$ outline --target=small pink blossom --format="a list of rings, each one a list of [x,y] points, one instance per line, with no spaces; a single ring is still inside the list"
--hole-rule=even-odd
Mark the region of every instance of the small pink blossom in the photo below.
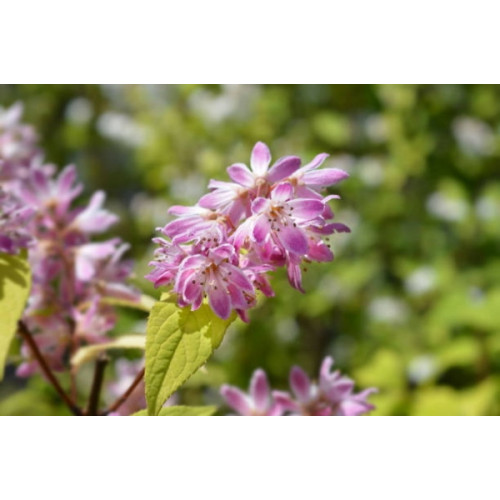
[[[225,244],[208,251],[208,255],[194,255],[185,259],[179,269],[174,289],[179,295],[181,305],[191,304],[193,310],[199,308],[205,295],[207,296],[210,306],[221,318],[226,319],[230,316],[232,310],[244,310],[250,307],[255,299],[255,290],[251,282],[237,264],[237,259],[234,247],[229,244]]]
[[[320,416],[357,416],[374,409],[373,405],[367,402],[367,397],[377,391],[374,387],[357,394],[353,392],[355,382],[343,375],[338,371],[330,372],[334,360],[330,357],[326,357],[323,362],[320,371],[319,383],[312,382],[304,371],[298,365],[292,368],[290,374],[290,386],[294,397],[286,393],[276,393],[275,397],[279,403],[293,414]]]
[[[221,387],[220,392],[228,405],[241,416],[279,416],[283,414],[283,410],[281,406],[274,401],[265,372],[261,369],[257,369],[254,373],[251,379],[248,395],[234,386],[224,385]]]

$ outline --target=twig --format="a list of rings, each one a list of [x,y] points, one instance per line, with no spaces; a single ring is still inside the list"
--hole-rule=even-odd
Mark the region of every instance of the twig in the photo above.
[[[117,399],[108,409],[103,412],[103,415],[107,415],[112,412],[116,411],[126,400],[131,394],[139,384],[143,378],[145,373],[144,367],[138,374],[128,389],[124,393],[124,394]]]
[[[51,370],[39,348],[25,323],[21,319],[18,323],[18,331],[21,336],[29,346],[34,356],[38,362],[42,371],[53,386],[58,394],[74,415],[81,416],[83,411],[75,404],[65,392]]]
[[[104,379],[104,375],[105,369],[109,361],[109,357],[103,352],[96,361],[93,381],[87,409],[86,414],[90,416],[94,416],[98,415],[98,410],[100,397],[102,386]]]

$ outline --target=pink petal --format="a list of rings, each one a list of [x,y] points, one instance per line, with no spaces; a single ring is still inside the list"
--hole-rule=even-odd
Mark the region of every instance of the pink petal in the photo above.
[[[251,168],[254,173],[258,176],[263,177],[266,173],[269,165],[271,161],[271,155],[268,146],[262,142],[257,142],[254,147],[251,154]]]
[[[282,391],[272,391],[272,395],[275,402],[280,408],[283,411],[291,411],[296,413],[300,412],[300,408],[296,401],[293,399],[289,393]]]
[[[303,232],[299,228],[295,228],[290,226],[280,226],[280,232],[277,234],[280,241],[283,245],[285,249],[292,253],[299,255],[305,255],[308,250],[308,242],[306,237]]]
[[[216,314],[223,319],[228,319],[230,315],[231,311],[231,303],[230,298],[225,288],[217,279],[217,285],[209,289],[207,293],[208,295],[210,305]]]
[[[292,217],[302,219],[309,220],[321,215],[324,209],[324,204],[322,201],[314,199],[296,199],[288,202],[288,204],[293,210]]]
[[[92,279],[96,272],[95,267],[95,263],[87,257],[85,255],[77,254],[75,261],[75,273],[77,279],[86,282]]]
[[[224,265],[220,267],[226,271],[232,273],[228,276],[226,276],[228,280],[236,285],[239,289],[247,291],[253,294],[254,289],[252,284],[242,271],[236,267],[228,264]]]
[[[292,197],[293,193],[293,186],[289,183],[282,183],[275,187],[272,192],[271,195],[272,200],[279,203],[288,201]]]
[[[267,198],[259,197],[252,202],[252,204],[251,209],[253,214],[259,214],[265,211],[269,207],[270,203],[270,202]]]
[[[212,209],[216,209],[230,202],[236,198],[237,194],[235,191],[217,190],[210,193],[203,195],[198,202],[200,206],[205,208]]]
[[[267,215],[261,215],[256,218],[252,233],[254,238],[256,242],[260,243],[264,241],[268,235],[270,231],[270,224]]]
[[[250,395],[254,402],[256,410],[262,413],[266,412],[269,406],[270,402],[270,388],[268,382],[267,377],[265,373],[262,369],[257,369],[254,373],[251,380],[250,387]]]
[[[174,205],[168,209],[168,213],[174,215],[180,216],[189,215],[201,215],[208,214],[212,211],[202,208],[198,206],[188,206]]]
[[[346,400],[341,403],[339,410],[340,415],[347,416],[358,416],[371,410],[375,408],[374,405],[364,402],[352,400]]]
[[[321,153],[316,156],[312,161],[301,168],[301,172],[304,172],[318,168],[329,156],[327,153]]]
[[[294,366],[291,370],[290,375],[290,386],[295,395],[299,401],[303,402],[307,402],[310,398],[311,387],[311,383],[309,378],[307,374],[298,366]]]
[[[279,159],[271,168],[268,173],[267,178],[269,182],[274,183],[282,180],[288,177],[299,168],[301,161],[299,157],[293,156],[288,156]]]
[[[316,242],[310,242],[309,247],[307,254],[308,258],[315,261],[320,262],[329,262],[333,260],[334,256],[331,250],[322,241]]]
[[[251,187],[254,185],[255,179],[254,175],[250,171],[246,165],[242,164],[235,164],[227,168],[227,171],[231,179],[235,182],[243,186],[247,187]]]
[[[241,290],[233,284],[229,283],[227,287],[230,295],[232,307],[237,310],[241,317],[240,311],[241,312],[249,307],[246,299]]]
[[[330,356],[326,356],[321,365],[320,372],[320,379],[328,379],[330,376],[331,369],[334,363],[334,359]]]
[[[233,225],[237,226],[244,215],[249,216],[250,214],[249,208],[249,204],[240,199],[235,199],[231,204],[225,211],[233,224]]]
[[[192,277],[188,277],[184,284],[183,293],[184,298],[188,302],[195,302],[199,297],[202,293],[202,287],[200,283],[195,278],[199,277],[193,273]]]
[[[245,416],[251,415],[252,411],[249,405],[247,397],[242,391],[237,388],[227,385],[223,385],[220,390],[221,395],[225,400],[227,404],[239,414]]]
[[[311,186],[317,188],[321,188],[329,186],[337,183],[350,176],[346,172],[340,169],[332,168],[324,169],[306,172],[303,177],[303,181],[306,185]]]
[[[302,286],[302,276],[300,266],[300,260],[294,261],[295,256],[292,253],[290,261],[287,265],[287,273],[290,284],[296,289],[304,293],[305,292]]]

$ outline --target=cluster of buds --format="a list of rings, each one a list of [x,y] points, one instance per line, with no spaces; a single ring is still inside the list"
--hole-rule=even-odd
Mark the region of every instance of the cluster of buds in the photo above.
[[[19,122],[22,109],[18,104],[0,114],[0,250],[14,252],[29,245],[29,259],[32,272],[32,290],[23,319],[33,334],[38,346],[53,370],[63,369],[65,359],[83,343],[105,342],[107,334],[116,322],[115,309],[105,301],[110,298],[138,300],[139,294],[125,283],[131,272],[131,263],[121,259],[128,246],[117,238],[98,242],[91,240],[96,235],[104,232],[119,219],[103,207],[105,196],[103,192],[95,192],[87,206],[73,206],[83,187],[78,182],[75,166],[68,166],[58,175],[55,166],[44,164],[36,143],[36,136],[31,128]],[[26,345],[21,349],[26,359],[18,368],[18,375],[27,376],[36,371],[38,366]]]
[[[331,372],[333,361],[332,357],[326,357],[321,366],[318,383],[312,382],[306,373],[298,366],[291,367],[289,381],[292,394],[280,391],[271,391],[266,374],[261,368],[255,371],[251,380],[248,394],[235,387],[227,385],[222,386],[220,392],[226,402],[238,415],[247,416],[277,416],[290,415],[313,416],[357,416],[368,412],[375,407],[366,401],[369,395],[378,391],[374,388],[369,388],[355,395],[353,381],[338,371]]]
[[[240,162],[226,168],[232,182],[210,180],[209,191],[193,207],[173,206],[168,213],[179,217],[158,230],[164,235],[153,240],[158,245],[154,260],[149,264],[155,268],[147,277],[155,286],[172,285],[180,306],[190,305],[193,310],[199,308],[205,296],[216,314],[226,320],[234,309],[244,321],[248,321],[247,311],[256,304],[256,293],[259,289],[265,296],[273,296],[273,291],[268,280],[268,272],[280,267],[286,267],[290,284],[302,292],[301,264],[313,261],[330,261],[334,258],[327,238],[333,233],[350,231],[344,224],[331,222],[334,216],[328,202],[338,196],[320,194],[324,189],[348,177],[344,171],[334,168],[318,169],[329,155],[320,153],[309,163],[301,167],[301,159],[295,156],[282,157],[271,166],[271,153],[265,144],[258,142],[253,148],[249,168]]]

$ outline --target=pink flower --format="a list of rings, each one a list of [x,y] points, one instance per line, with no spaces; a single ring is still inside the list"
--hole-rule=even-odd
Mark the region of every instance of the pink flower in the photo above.
[[[171,238],[174,243],[186,243],[194,240],[198,242],[209,243],[209,246],[216,246],[225,240],[227,218],[216,212],[199,206],[188,207],[180,206],[172,206],[168,212],[178,216],[179,218],[169,223],[161,230],[163,234]]]
[[[34,208],[23,204],[13,195],[4,191],[0,185],[0,252],[12,254],[17,254],[21,248],[26,248],[34,243],[33,236],[30,234],[28,225],[32,218],[35,212]]]
[[[354,382],[347,377],[341,375],[339,371],[330,373],[333,362],[332,357],[326,357],[321,366],[319,383],[312,382],[304,371],[298,365],[292,368],[290,374],[290,385],[295,399],[286,393],[276,393],[275,398],[282,406],[295,414],[319,416],[357,416],[372,410],[374,406],[368,403],[366,398],[377,391],[374,387],[357,394],[353,392]]]
[[[174,289],[179,295],[179,306],[190,304],[193,309],[199,308],[205,295],[216,314],[226,319],[233,308],[246,321],[246,311],[255,305],[255,289],[271,297],[273,293],[267,274],[278,267],[286,266],[291,285],[302,291],[301,264],[313,261],[325,262],[334,259],[327,239],[332,233],[349,231],[343,224],[328,222],[334,215],[327,203],[337,195],[322,196],[319,191],[348,175],[337,169],[316,170],[327,155],[320,155],[301,169],[299,157],[289,156],[280,159],[270,168],[271,156],[267,146],[259,141],[254,147],[251,156],[250,168],[240,162],[227,168],[232,182],[210,181],[209,187],[212,191],[200,199],[197,205],[190,207],[173,206],[168,212],[178,217],[160,230],[167,239],[157,238],[152,240],[160,246],[155,252],[155,259],[149,264],[154,268],[146,277],[157,286],[174,284]],[[217,257],[223,247],[223,254],[230,253],[230,259]],[[223,270],[231,265],[231,276]],[[203,273],[211,275],[207,281]]]
[[[80,231],[87,234],[100,233],[104,232],[112,225],[118,221],[118,216],[102,208],[105,200],[105,192],[99,191],[94,194],[86,207],[78,213],[71,223],[70,228],[75,228]]]
[[[349,177],[345,171],[335,168],[326,168],[317,170],[328,157],[329,155],[325,153],[321,153],[314,158],[311,162],[292,173],[287,180],[294,185],[297,196],[307,198],[322,198],[320,191],[325,188],[335,184]]]
[[[254,373],[251,379],[249,390],[249,394],[246,394],[236,387],[225,385],[221,387],[220,392],[228,405],[240,415],[245,416],[279,416],[283,414],[283,410],[279,404],[275,402],[271,393],[266,374],[262,369],[258,369]]]
[[[252,211],[254,215],[250,218],[235,231],[233,238],[235,246],[239,248],[247,244],[251,245],[255,243],[276,246],[281,250],[302,256],[308,252],[308,240],[303,228],[309,222],[320,216],[324,209],[323,201],[311,199],[292,199],[293,193],[293,188],[291,184],[285,183],[277,186],[270,194],[270,198],[257,198],[252,205]]]
[[[23,110],[22,103],[16,103],[7,109],[0,108],[0,181],[15,181],[20,178],[24,178],[34,160],[41,154],[37,147],[37,136],[33,128],[20,122]]]
[[[219,210],[223,213],[228,215],[233,223],[237,224],[242,216],[250,216],[251,201],[258,196],[267,196],[273,184],[284,179],[294,172],[300,165],[300,158],[293,156],[288,156],[281,158],[269,169],[271,161],[271,156],[268,146],[259,141],[253,148],[250,163],[250,170],[245,164],[237,163],[227,168],[228,175],[235,182],[231,183],[216,181],[211,181],[209,188],[214,190],[201,198],[199,204],[203,207]]]
[[[207,255],[194,255],[186,258],[182,263],[179,269],[174,288],[175,292],[179,294],[181,305],[191,304],[193,310],[199,308],[205,295],[207,296],[210,306],[223,319],[229,318],[232,309],[239,310],[248,309],[255,299],[255,291],[252,284],[239,267],[234,247],[229,244],[225,244],[213,249],[209,250]]]

